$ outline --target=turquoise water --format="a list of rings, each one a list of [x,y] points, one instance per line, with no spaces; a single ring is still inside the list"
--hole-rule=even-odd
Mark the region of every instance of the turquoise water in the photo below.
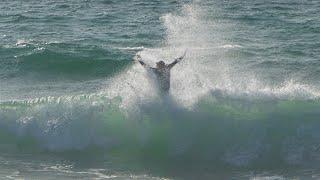
[[[33,1],[14,1],[0,1],[0,176],[9,179],[21,178],[30,179],[224,179],[318,179],[320,163],[319,149],[320,137],[319,129],[320,101],[319,81],[320,37],[320,2],[311,0],[249,1],[211,1],[207,0],[189,1],[146,1],[142,0],[124,1],[103,0]],[[161,59],[168,63],[187,50],[187,54],[184,60],[171,70],[171,88],[169,97],[160,97],[152,81],[153,76],[132,60],[137,53],[151,66]]]

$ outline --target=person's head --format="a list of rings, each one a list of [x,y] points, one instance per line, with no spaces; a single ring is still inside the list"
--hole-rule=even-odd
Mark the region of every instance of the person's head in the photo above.
[[[156,63],[156,67],[161,69],[162,68],[166,67],[165,66],[165,65],[164,61],[160,61]]]

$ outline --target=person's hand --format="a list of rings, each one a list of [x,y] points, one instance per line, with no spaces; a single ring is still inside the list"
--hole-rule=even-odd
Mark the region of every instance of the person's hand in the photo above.
[[[179,61],[180,61],[185,57],[187,50],[185,50],[184,54],[178,58],[176,59]]]
[[[141,60],[141,57],[138,53],[134,58],[135,61],[137,61]]]
[[[187,51],[187,48],[184,52],[184,54],[179,58],[183,59],[186,55]]]

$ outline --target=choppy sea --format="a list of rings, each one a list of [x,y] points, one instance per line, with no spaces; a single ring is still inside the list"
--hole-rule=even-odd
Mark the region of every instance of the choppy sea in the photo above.
[[[1,0],[0,5],[0,179],[218,179],[250,179],[254,180],[305,179],[320,179],[320,2],[316,0],[279,0],[275,1],[253,0],[152,0],[27,0]],[[168,63],[187,51],[185,59],[173,68],[171,74],[171,88],[169,97],[164,98],[158,95],[156,87],[152,82],[152,76],[140,65],[132,60],[137,53],[152,67],[160,59]]]

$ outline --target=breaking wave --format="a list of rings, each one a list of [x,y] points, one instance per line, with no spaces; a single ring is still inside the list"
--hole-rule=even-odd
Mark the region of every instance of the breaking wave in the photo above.
[[[107,79],[109,83],[97,92],[89,94],[35,98],[24,100],[9,100],[0,103],[0,135],[2,151],[9,151],[16,149],[46,150],[52,152],[81,151],[96,147],[111,156],[120,154],[122,158],[137,158],[143,161],[162,162],[166,164],[187,163],[215,166],[221,165],[238,166],[310,165],[319,165],[319,148],[320,138],[318,118],[320,114],[319,92],[316,87],[290,78],[271,85],[259,80],[253,72],[238,68],[239,64],[226,58],[232,49],[242,49],[243,46],[233,44],[222,38],[228,35],[219,22],[209,21],[205,18],[206,12],[201,10],[196,2],[184,6],[180,14],[167,14],[161,17],[167,36],[162,46],[158,48],[128,47],[119,50],[136,50],[148,64],[153,65],[159,60],[169,62],[187,50],[187,55],[183,62],[175,67],[172,72],[172,87],[170,96],[165,98],[159,96],[149,79],[149,74],[138,64],[127,66]],[[39,53],[26,56],[22,63],[23,67],[37,71],[37,67],[43,65],[33,61],[39,56],[60,57],[46,48]],[[74,68],[72,61],[63,61],[66,75]],[[95,61],[82,64],[77,61],[79,67],[92,65],[92,70],[102,65]],[[25,48],[30,45],[24,41],[19,41],[16,45]],[[211,32],[220,35],[214,37]],[[53,66],[60,62],[54,61]],[[103,51],[98,48],[97,53]],[[128,53],[124,58],[129,57]]]

